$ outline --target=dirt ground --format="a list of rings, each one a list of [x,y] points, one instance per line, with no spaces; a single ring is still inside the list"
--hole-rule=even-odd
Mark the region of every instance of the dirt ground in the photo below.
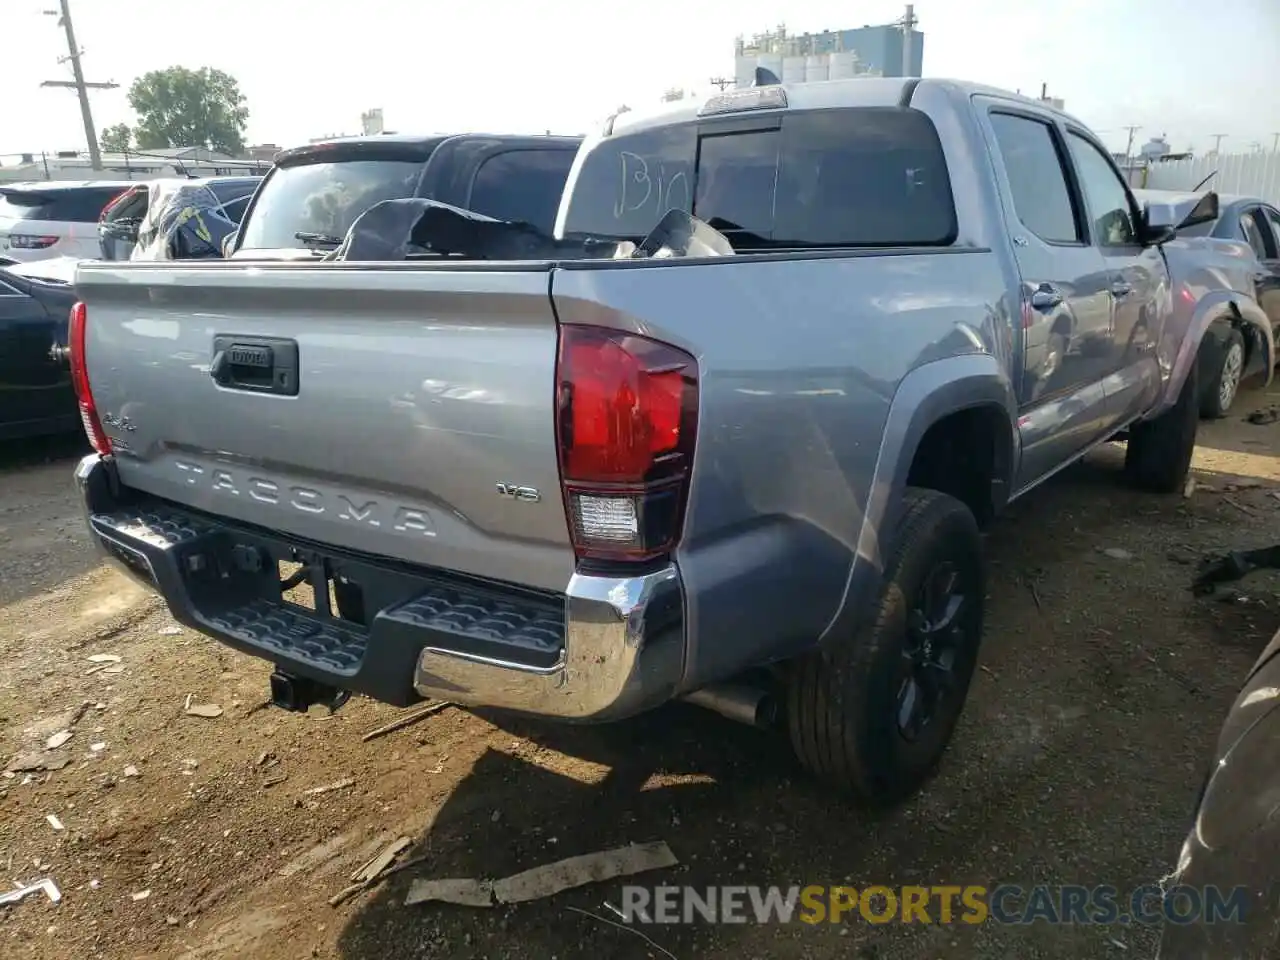
[[[938,778],[902,809],[875,818],[848,808],[798,773],[780,741],[685,705],[609,728],[563,728],[485,719],[453,708],[369,743],[361,735],[397,716],[393,709],[355,700],[336,714],[290,715],[265,706],[269,665],[177,628],[160,603],[100,564],[90,549],[71,488],[74,440],[0,450],[0,760],[29,753],[63,728],[74,735],[51,753],[67,765],[0,778],[0,886],[53,876],[65,896],[58,905],[34,897],[0,911],[0,956],[16,958],[519,958],[757,958],[1037,958],[1153,955],[1157,931],[1132,927],[849,925],[696,925],[646,928],[657,946],[570,908],[608,916],[601,902],[619,903],[619,880],[523,905],[488,909],[403,902],[412,877],[499,877],[567,856],[635,842],[666,840],[681,865],[640,879],[645,884],[1102,883],[1130,889],[1166,875],[1176,857],[1216,731],[1246,670],[1280,623],[1280,578],[1255,574],[1225,601],[1192,597],[1186,586],[1202,553],[1280,541],[1280,425],[1254,426],[1242,414],[1280,399],[1245,393],[1231,419],[1203,426],[1191,496],[1151,497],[1128,491],[1119,480],[1122,450],[1105,448],[1014,507],[989,536],[993,570],[986,641],[964,720]],[[414,838],[402,857],[423,861],[335,908],[327,901],[380,846],[401,835]],[[187,696],[223,710],[216,718],[185,715]]]

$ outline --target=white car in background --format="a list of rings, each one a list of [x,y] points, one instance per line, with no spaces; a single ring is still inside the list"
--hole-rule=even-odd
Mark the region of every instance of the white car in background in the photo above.
[[[120,195],[135,184],[127,181],[48,181],[42,182],[0,183],[0,263],[6,261],[29,262],[58,257],[97,259],[100,255],[98,221],[105,209]]]

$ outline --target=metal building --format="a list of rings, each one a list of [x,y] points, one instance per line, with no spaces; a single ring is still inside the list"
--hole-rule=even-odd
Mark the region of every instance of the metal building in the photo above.
[[[834,31],[826,30],[816,33],[791,34],[782,23],[775,30],[735,40],[735,80],[738,87],[750,86],[757,66],[767,68],[785,82],[816,81],[865,75],[894,77],[921,76],[924,34],[914,28],[918,24],[913,5],[907,5],[905,16],[895,23]]]

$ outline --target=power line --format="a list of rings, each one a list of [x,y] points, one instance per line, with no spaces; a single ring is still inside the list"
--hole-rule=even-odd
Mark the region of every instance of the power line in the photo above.
[[[721,77],[714,77],[709,80],[710,84],[718,87],[722,91],[727,87],[734,83],[734,81]]]
[[[74,81],[43,81],[41,87],[74,88],[77,92],[92,170],[99,171],[103,168],[96,129],[93,121],[88,94],[89,89],[116,89],[119,85],[113,82],[86,82],[80,60],[84,51],[77,45],[68,0],[60,0],[60,11],[46,9],[43,14],[58,17],[58,25],[64,28],[69,52],[67,57],[59,59],[59,63],[71,62]]]

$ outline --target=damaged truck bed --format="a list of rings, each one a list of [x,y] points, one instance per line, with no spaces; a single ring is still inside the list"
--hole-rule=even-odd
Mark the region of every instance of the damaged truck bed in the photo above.
[[[76,471],[94,540],[132,574],[160,592],[180,622],[273,663],[276,702],[294,708],[358,693],[399,705],[430,697],[567,721],[612,721],[685,697],[747,722],[783,726],[806,766],[862,802],[886,803],[915,790],[938,764],[960,715],[982,638],[985,568],[980,530],[1003,506],[1097,445],[1127,434],[1126,476],[1153,492],[1181,489],[1196,439],[1195,355],[1204,328],[1224,314],[1259,323],[1257,306],[1171,272],[1165,252],[1187,212],[1139,207],[1094,134],[1046,104],[987,88],[934,80],[862,79],[742,90],[613,118],[578,151],[552,235],[428,201],[395,201],[370,208],[329,258],[306,263],[82,264],[70,337],[80,409],[95,451]],[[310,583],[307,604],[291,588]]]

